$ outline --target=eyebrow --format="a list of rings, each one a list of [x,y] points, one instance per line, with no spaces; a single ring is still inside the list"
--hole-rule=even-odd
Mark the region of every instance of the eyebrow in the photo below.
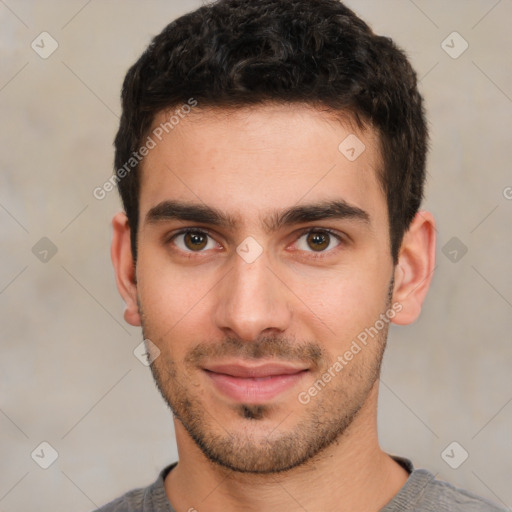
[[[370,217],[367,212],[356,206],[352,205],[341,199],[336,200],[324,201],[291,207],[281,211],[275,211],[262,221],[264,227],[267,232],[274,232],[283,227],[290,226],[297,224],[332,219],[343,220],[348,219],[370,224]],[[226,228],[235,228],[238,224],[236,217],[227,214],[216,208],[202,204],[189,203],[171,200],[166,200],[151,208],[145,216],[145,223],[154,224],[164,221],[172,220],[191,221]]]

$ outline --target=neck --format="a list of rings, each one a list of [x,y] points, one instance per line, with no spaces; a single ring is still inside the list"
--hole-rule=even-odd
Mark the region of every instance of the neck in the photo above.
[[[165,481],[165,490],[176,511],[233,512],[243,510],[250,512],[264,511],[269,512],[316,510],[328,512],[377,512],[388,503],[404,484],[408,477],[407,471],[379,448],[376,421],[376,402],[378,390],[377,384],[365,404],[349,427],[334,443],[303,465],[285,472],[261,475],[235,472],[222,467],[208,460],[199,449],[179,421],[175,419],[176,435],[180,462],[168,475]]]

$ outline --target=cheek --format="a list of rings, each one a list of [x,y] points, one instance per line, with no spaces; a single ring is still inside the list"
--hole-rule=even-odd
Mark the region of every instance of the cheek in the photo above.
[[[189,335],[197,330],[192,326],[202,321],[207,313],[206,311],[208,290],[212,288],[215,282],[207,272],[179,270],[168,265],[164,265],[154,261],[150,263],[141,259],[139,263],[142,270],[138,274],[138,292],[144,315],[144,324],[152,333],[160,338],[171,339],[178,337],[183,340],[184,336]],[[180,346],[187,344],[180,342]]]
[[[318,329],[313,334],[317,340],[322,340],[326,337],[332,339],[332,344],[341,347],[351,340],[367,327],[371,326],[386,308],[387,304],[388,282],[382,277],[388,275],[382,272],[369,273],[356,270],[352,268],[336,272],[332,272],[321,275],[296,277],[292,289],[297,290],[297,296],[302,300],[296,303],[298,321],[308,329],[314,324],[318,325]]]

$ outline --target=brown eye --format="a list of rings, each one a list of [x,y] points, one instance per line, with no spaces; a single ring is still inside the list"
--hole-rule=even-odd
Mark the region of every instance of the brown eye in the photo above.
[[[194,251],[203,249],[207,244],[207,237],[204,233],[196,232],[189,232],[184,235],[184,243],[187,248]]]
[[[342,237],[328,230],[324,229],[314,229],[304,233],[296,242],[296,246],[299,250],[307,252],[328,252],[342,243]]]
[[[307,238],[307,242],[310,248],[316,251],[322,251],[329,246],[330,240],[330,235],[326,233],[320,232],[310,232]]]
[[[215,240],[205,231],[189,229],[190,230],[185,230],[174,235],[171,240],[173,244],[181,250],[181,251],[190,253],[194,252],[198,253],[210,249],[217,247]]]

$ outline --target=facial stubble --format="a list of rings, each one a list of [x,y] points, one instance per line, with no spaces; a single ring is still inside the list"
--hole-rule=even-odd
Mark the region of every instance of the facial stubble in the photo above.
[[[186,431],[209,460],[235,472],[265,474],[283,472],[314,461],[325,449],[343,436],[366,402],[379,376],[388,333],[388,324],[371,340],[371,345],[365,346],[344,369],[314,396],[308,404],[301,405],[299,412],[302,418],[286,431],[284,424],[290,415],[271,404],[257,404],[243,403],[233,404],[224,415],[215,415],[206,409],[201,389],[194,384],[193,372],[201,371],[201,363],[229,356],[239,359],[281,359],[285,361],[303,361],[313,370],[318,379],[336,362],[327,357],[325,351],[318,343],[293,341],[278,337],[265,337],[252,342],[246,342],[233,338],[227,338],[221,343],[203,343],[195,346],[187,355],[181,365],[172,359],[172,351],[167,351],[163,348],[170,345],[167,340],[151,338],[151,328],[139,302],[144,338],[160,346],[162,353],[150,366],[157,387],[176,418],[182,423]],[[229,430],[229,417],[234,414],[238,425],[242,422],[243,428]],[[392,282],[386,308],[391,305]]]

